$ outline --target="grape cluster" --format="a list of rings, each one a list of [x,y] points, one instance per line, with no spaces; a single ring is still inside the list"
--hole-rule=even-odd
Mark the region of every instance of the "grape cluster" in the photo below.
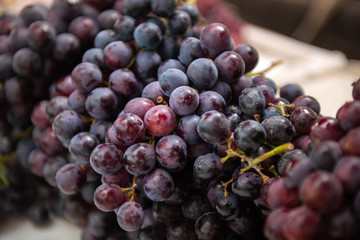
[[[311,126],[309,133],[298,139],[298,149],[285,153],[280,160],[282,178],[274,180],[262,187],[264,202],[271,211],[266,220],[264,227],[265,236],[271,239],[357,239],[359,235],[360,177],[360,162],[358,146],[359,140],[359,123],[360,97],[359,93],[360,79],[353,84],[353,101],[349,101],[339,108],[335,117],[319,117]],[[292,114],[298,115],[295,108]]]
[[[83,228],[82,239],[169,239],[217,239],[354,239],[360,234],[356,228],[360,218],[359,169],[359,110],[360,80],[354,84],[354,101],[345,104],[334,118],[320,116],[320,104],[314,97],[308,96],[298,84],[286,84],[279,89],[273,80],[264,76],[267,70],[257,73],[253,72],[259,58],[257,50],[250,45],[236,43],[227,27],[219,22],[206,25],[195,5],[175,0],[87,0],[81,1],[55,0],[51,7],[35,4],[24,8],[18,16],[3,16],[1,20],[0,58],[4,64],[0,68],[0,124],[0,145],[1,163],[8,163],[7,159],[13,159],[22,171],[29,172],[47,189],[48,203],[44,204],[47,209]],[[8,166],[8,174],[0,174],[5,184],[14,168]],[[1,188],[0,195],[9,193],[9,188]],[[11,155],[15,148],[17,156]]]

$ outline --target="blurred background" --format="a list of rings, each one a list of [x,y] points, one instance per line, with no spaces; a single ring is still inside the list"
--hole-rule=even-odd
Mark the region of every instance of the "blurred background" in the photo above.
[[[230,8],[240,15],[242,19],[253,24],[257,25],[314,45],[331,50],[339,50],[345,53],[348,58],[360,59],[360,0],[254,0],[250,1],[246,0],[226,0],[233,6]]]

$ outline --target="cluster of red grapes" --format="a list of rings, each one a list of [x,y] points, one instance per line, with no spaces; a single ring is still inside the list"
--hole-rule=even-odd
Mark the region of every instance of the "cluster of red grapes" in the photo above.
[[[0,174],[3,184],[0,193],[9,201],[11,186],[20,185],[9,177],[15,168],[34,173],[39,184],[27,185],[26,190],[42,185],[41,202],[48,196],[47,208],[83,228],[82,239],[183,239],[217,240],[222,239],[355,239],[359,234],[357,227],[360,216],[360,151],[355,147],[359,144],[360,109],[359,102],[346,103],[334,118],[320,116],[320,105],[316,99],[305,94],[298,84],[287,84],[279,89],[271,79],[264,77],[265,72],[253,73],[259,57],[256,49],[246,44],[236,45],[227,27],[219,22],[206,25],[195,5],[175,0],[132,0],[84,1],[56,0],[51,7],[35,4],[24,8],[18,16],[5,16],[1,17],[0,56],[0,106],[2,110],[0,116],[0,170],[9,165],[7,173]],[[47,218],[46,209],[38,207],[30,212],[38,222]],[[360,82],[354,84],[354,99],[359,99]]]
[[[360,139],[360,118],[359,114],[360,108],[360,79],[353,86],[353,100],[346,103],[337,110],[336,118],[324,117],[319,118],[312,126],[309,135],[300,138],[299,149],[288,152],[283,155],[279,163],[283,166],[280,179],[272,180],[270,184],[262,185],[267,205],[272,211],[267,217],[264,229],[265,235],[270,239],[358,239],[359,235],[360,199],[360,151],[358,147]]]

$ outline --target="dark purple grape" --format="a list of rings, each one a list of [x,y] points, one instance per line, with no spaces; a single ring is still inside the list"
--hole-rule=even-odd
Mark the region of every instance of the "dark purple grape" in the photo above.
[[[217,240],[222,239],[224,232],[224,224],[223,220],[220,219],[215,212],[208,212],[199,217],[195,223],[195,229],[196,237],[200,240]]]
[[[67,97],[61,96],[56,96],[52,98],[51,98],[46,106],[45,112],[46,110],[46,116],[48,120],[52,123],[57,115],[63,111],[65,110],[69,110],[68,99]]]
[[[297,206],[298,206],[299,202],[298,191],[296,188],[288,188],[285,184],[285,182],[283,178],[279,178],[281,179],[277,179],[271,183],[266,192],[265,195],[266,202],[269,206],[271,210],[273,210],[279,208],[293,208]]]
[[[237,79],[243,75],[245,70],[245,64],[243,60],[240,55],[233,51],[225,51],[220,54],[215,58],[214,62],[218,70],[219,78],[221,80],[229,83],[233,83],[237,81]]]
[[[149,78],[156,77],[157,73],[157,70],[162,61],[161,62],[161,57],[157,52],[153,51],[141,51],[136,55],[135,59],[134,68],[134,72],[138,78],[143,80]]]
[[[224,114],[218,111],[214,110],[206,112],[202,114],[198,122],[197,129],[197,131],[199,135],[205,142],[213,144],[225,142],[231,135],[231,124],[230,122]]]
[[[89,48],[89,49],[85,51],[82,57],[82,61],[83,63],[86,62],[91,63],[96,65],[102,70],[108,70],[108,67],[105,61],[104,51],[103,49],[95,48]]]
[[[302,107],[308,107],[315,111],[319,116],[320,112],[320,104],[314,97],[307,95],[303,95],[298,97],[291,103],[295,105],[295,108]]]
[[[146,227],[142,227],[139,233],[138,238],[140,240],[165,240],[166,238],[166,234],[164,231],[163,227],[157,226],[148,226]]]
[[[184,141],[188,144],[194,144],[198,143],[202,140],[201,139],[197,132],[197,123],[200,118],[199,116],[195,115],[189,115],[181,118],[178,123],[177,128],[177,135],[184,139]]]
[[[47,183],[55,187],[57,186],[56,179],[56,174],[59,169],[66,164],[66,162],[65,158],[58,156],[54,156],[56,157],[48,158],[47,160],[43,167],[43,175]]]
[[[187,69],[187,76],[196,89],[201,90],[206,90],[212,87],[215,83],[218,77],[218,71],[214,63],[211,59],[205,58],[199,58],[191,62]]]
[[[304,95],[304,91],[302,87],[298,84],[292,83],[284,85],[280,89],[280,97],[287,99],[289,102],[293,102],[297,97]]]
[[[239,206],[238,206],[240,210],[237,216],[233,219],[229,221],[228,220],[228,224],[229,228],[239,235],[244,235],[251,232],[252,230],[257,228],[257,226],[260,222],[261,221],[260,216],[257,212],[256,206],[252,203],[244,202],[240,202]]]
[[[193,223],[192,225],[191,222],[185,221],[182,221],[178,222],[170,223],[166,228],[166,239],[171,240],[191,240],[195,239],[195,235]]]
[[[129,185],[129,182],[131,178],[131,176],[128,172],[125,167],[123,168],[122,168],[117,172],[113,174],[105,174],[101,176],[101,182],[107,184],[115,184],[120,186],[121,187],[125,187]]]
[[[211,59],[215,59],[219,54],[225,51],[232,50],[234,46],[234,43],[229,30],[226,26],[220,23],[214,23],[207,25],[203,30],[200,35],[200,40],[202,48],[207,56],[211,58]]]
[[[162,167],[171,172],[177,172],[182,170],[185,166],[187,162],[187,145],[183,139],[176,135],[168,135],[161,138],[157,143],[155,148],[156,156],[157,161],[161,164]]]
[[[295,135],[295,129],[292,123],[286,118],[282,116],[274,116],[264,120],[261,124],[265,128],[266,134],[266,141],[271,144],[277,146],[285,143],[290,142]]]
[[[286,221],[288,214],[290,210],[285,208],[277,208],[268,215],[265,222],[264,227],[264,235],[270,240],[285,240],[287,239],[284,234],[283,230],[283,226]]]
[[[218,93],[223,97],[227,104],[229,104],[232,100],[232,93],[231,86],[227,83],[223,81],[217,81],[210,90]]]
[[[243,151],[247,153],[251,153],[256,151],[259,147],[263,145],[267,137],[266,138],[267,135],[265,129],[262,124],[259,123],[253,120],[247,120],[240,123],[239,124],[234,131],[234,139],[237,146],[238,147]]]
[[[174,90],[171,94],[169,100],[170,107],[173,109],[176,114],[183,116],[189,115],[193,113],[198,108],[199,104],[199,96],[197,92],[192,88],[187,86],[181,86],[174,89]]]
[[[154,147],[149,144],[145,143],[138,143],[131,145],[125,152],[123,158],[123,164],[127,171],[131,174],[135,176],[137,176],[149,173],[154,167],[156,162],[156,157]]]
[[[243,60],[245,64],[245,73],[249,72],[254,69],[258,62],[259,58],[259,54],[257,50],[252,46],[243,43],[243,44],[238,45],[232,50],[235,52],[239,54]]]
[[[118,40],[118,37],[115,31],[110,29],[104,29],[106,30],[99,31],[95,37],[94,40],[94,46],[95,48],[104,49],[106,45],[107,45],[112,42]]]
[[[154,102],[149,99],[141,97],[137,97],[139,98],[134,98],[128,101],[124,108],[124,113],[132,113],[138,116],[143,120],[146,112],[151,108],[155,106]]]
[[[353,86],[352,92],[352,96],[354,100],[360,100],[360,83],[359,79],[351,85]]]
[[[345,135],[345,133],[341,128],[337,119],[330,117],[322,117],[315,121],[311,127],[310,133],[310,137],[313,143],[316,144],[323,141],[330,140],[338,141],[339,140]]]
[[[138,142],[144,139],[145,137],[145,127],[144,123],[141,118],[134,114],[130,113],[123,113],[125,114],[120,114],[113,124],[113,127],[116,138],[124,145],[130,145],[134,143]]]
[[[342,183],[345,191],[354,194],[360,189],[360,175],[358,174],[360,170],[360,158],[356,156],[344,156],[338,160],[338,162],[333,172]]]
[[[49,223],[50,222],[50,218],[49,211],[44,205],[36,204],[30,206],[26,213],[26,215],[35,226],[43,226]]]
[[[79,39],[74,35],[70,33],[62,33],[58,35],[57,35],[54,41],[53,53],[53,57],[57,60],[66,62],[67,61],[74,61],[74,59],[78,59],[78,58],[80,54],[80,50],[81,44]]]
[[[150,0],[151,7],[151,11],[156,15],[160,17],[167,17],[172,14],[175,10],[178,4],[178,0]]]
[[[158,79],[160,88],[165,95],[169,97],[172,92],[177,88],[183,86],[187,86],[189,85],[189,81],[185,73],[181,70],[175,68],[171,68],[166,70],[160,75]]]
[[[82,92],[78,90],[76,90],[72,92],[67,99],[69,108],[81,114],[87,113],[86,107],[85,105],[87,97],[87,94]]]
[[[114,112],[117,108],[118,103],[118,99],[116,95],[111,89],[104,87],[98,87],[100,88],[96,88],[89,93],[86,99],[85,104],[86,109],[90,115],[94,118],[101,120],[105,120],[110,118],[114,116]]]
[[[32,173],[39,176],[43,176],[43,169],[45,164],[46,164],[48,157],[48,156],[44,150],[35,148],[37,149],[32,150],[29,155],[27,161],[27,165]]]
[[[114,41],[105,46],[104,51],[105,62],[110,69],[114,69],[123,68],[127,67],[130,63],[134,55],[131,47],[126,43],[122,41]]]
[[[115,184],[100,184],[102,185],[98,186],[94,193],[94,203],[97,208],[104,212],[110,212],[116,209],[122,205],[124,201],[124,194],[120,186],[119,186]]]
[[[359,231],[358,226],[359,222],[358,220],[350,208],[346,207],[331,215],[330,218],[327,223],[327,232],[329,236],[335,239],[337,238],[340,239],[356,239],[357,236],[359,236]]]
[[[339,160],[342,156],[342,151],[340,146],[339,143],[334,141],[329,140],[320,143],[317,145],[315,145],[310,154],[311,161],[311,165],[312,165],[314,169],[320,169],[330,171],[332,171],[335,166]]]
[[[174,181],[174,192],[164,201],[169,205],[174,206],[178,206],[184,203],[190,196],[191,192],[190,192],[187,190],[191,188],[190,183],[190,181],[184,181],[184,176],[180,173],[179,175],[175,175],[173,179]],[[188,179],[190,178],[185,178]]]
[[[34,125],[41,128],[45,128],[51,126],[51,124],[46,115],[46,107],[48,103],[48,101],[47,100],[43,100],[36,104],[34,108],[33,109],[31,116],[31,120]]]
[[[200,13],[198,9],[195,5],[189,3],[185,3],[179,8],[183,11],[187,12],[189,15],[190,16],[192,25],[194,26],[199,22],[200,18]]]
[[[52,127],[54,132],[58,139],[62,142],[63,146],[68,147],[70,143],[72,137],[79,132],[83,131],[85,129],[85,125],[83,120],[79,114],[74,111],[70,110],[65,110],[63,111],[57,115],[53,122]]]
[[[289,118],[292,124],[294,125],[296,132],[297,135],[302,135],[309,134],[312,124],[318,119],[318,115],[311,108],[305,107],[299,107],[294,109]]]
[[[300,188],[300,198],[308,207],[321,214],[325,214],[330,213],[337,210],[341,206],[343,199],[343,193],[344,189],[339,179],[333,174],[329,172],[321,170],[317,170],[319,171],[314,172],[306,177]]]
[[[125,68],[121,69],[118,69],[112,72],[109,77],[109,83],[110,87],[113,91],[119,95],[131,95],[135,90],[137,85],[137,81],[136,77],[133,72]]]
[[[76,88],[73,83],[71,76],[72,75],[65,75],[54,82],[53,84],[56,96],[60,95],[61,96],[69,96],[72,92],[76,90]]]
[[[88,214],[88,221],[86,226],[86,230],[88,230],[91,235],[100,238],[106,237],[108,235],[112,232],[112,228],[117,225],[114,226],[114,217],[112,213],[108,213],[100,211],[95,211]]]
[[[253,88],[245,88],[242,92],[238,99],[239,106],[242,113],[246,114],[247,116],[252,117],[256,114],[261,114],[265,108],[266,106],[266,100],[261,90],[255,87],[251,87]]]
[[[100,144],[98,138],[94,135],[90,133],[86,132],[80,132],[73,137],[70,142],[69,149],[70,154],[71,152],[71,157],[78,163],[88,163],[89,161],[90,156],[93,150],[96,146]]]
[[[41,148],[49,155],[51,156],[61,152],[65,149],[64,148],[59,140],[54,133],[53,129],[51,127],[47,127],[42,133],[40,144]]]
[[[125,14],[135,18],[148,15],[149,10],[149,0],[134,0],[136,1],[130,0],[124,0],[123,3],[122,8]]]
[[[159,104],[157,101],[157,97],[162,97],[166,102],[168,99],[168,97],[163,93],[161,89],[158,81],[154,81],[152,82],[151,82],[147,85],[144,88],[141,95],[142,97],[147,98],[154,102],[155,104]]]
[[[32,23],[36,21],[46,20],[49,15],[49,8],[43,4],[39,3],[33,3],[35,4],[30,4],[26,6],[19,12],[19,16],[25,26],[28,26]]]
[[[61,192],[68,195],[72,195],[78,193],[83,185],[85,184],[86,180],[86,172],[80,165],[71,163],[62,166],[57,172],[55,177],[57,186]]]
[[[97,22],[98,22],[101,29],[112,29],[115,23],[121,16],[120,12],[114,9],[109,9],[102,11],[97,17]]]
[[[174,131],[176,127],[176,116],[172,109],[169,107],[165,105],[158,105],[153,107],[147,111],[144,117],[144,121],[147,132],[154,136],[159,137],[168,135]]]
[[[179,53],[179,40],[176,36],[172,35],[163,35],[163,37],[162,41],[159,46],[157,50],[159,54],[163,60],[171,59],[175,59],[178,57]]]
[[[336,119],[338,120],[339,124],[344,131],[347,131],[360,125],[360,101],[350,101],[352,102],[347,102],[337,110]]]
[[[168,223],[173,221],[177,221],[184,218],[181,213],[181,211],[180,206],[176,206],[168,205],[167,203],[163,202],[153,202],[152,207],[152,216],[157,226],[158,225]]]
[[[168,18],[168,27],[170,31],[173,35],[180,35],[186,32],[187,29],[192,25],[190,16],[186,11],[180,10],[175,10]]]
[[[300,155],[296,156],[296,155],[289,159],[289,160],[286,164],[282,172],[282,175],[284,178],[285,185],[290,188],[294,188],[299,187],[307,176],[308,175],[313,171],[313,169],[310,158],[309,157]]]
[[[199,105],[196,111],[196,114],[199,115],[199,116],[208,111],[215,110],[224,113],[226,112],[226,102],[224,98],[218,93],[213,91],[205,91],[199,94]]]
[[[27,28],[21,27],[17,28],[15,28],[11,30],[10,34],[8,35],[9,41],[9,46],[11,50],[13,53],[22,48],[24,48],[28,47],[27,38]]]
[[[278,108],[272,107],[271,106],[266,108],[265,108],[262,114],[261,115],[261,119],[264,120],[273,116],[282,116],[281,112]]]
[[[135,19],[130,16],[124,15],[126,16],[120,16],[114,24],[113,27],[114,30],[117,34],[118,39],[122,41],[129,41],[133,40],[133,33],[135,29]]]
[[[320,228],[321,220],[319,215],[315,212],[309,208],[305,206],[301,206],[291,210],[287,213],[287,217],[283,224],[283,232],[286,239],[313,239],[318,233]]]
[[[360,189],[355,196],[354,199],[353,204],[353,208],[355,213],[358,218],[360,217]]]
[[[186,69],[184,65],[179,61],[175,59],[167,59],[160,64],[158,68],[157,73],[158,79],[162,74],[162,73],[171,68],[180,70],[185,73],[186,71]]]
[[[150,22],[145,22],[140,24],[135,28],[133,36],[135,41],[140,48],[145,48],[146,50],[150,50],[154,49],[158,47],[162,39],[162,35],[161,30],[157,24]]]
[[[194,37],[189,37],[181,41],[181,43],[179,49],[179,53],[178,58],[180,62],[186,66],[189,66],[191,62],[198,58],[202,58],[205,57],[205,54],[201,47],[200,40]]]
[[[91,166],[94,170],[96,172],[100,174],[113,174],[119,171],[123,166],[122,162],[123,154],[123,153],[117,145],[109,143],[105,143],[99,145],[94,148],[90,156],[90,162]]]
[[[259,84],[266,84],[273,88],[274,92],[277,93],[277,86],[275,82],[271,79],[260,75],[255,76],[252,80],[252,81],[255,86]]]
[[[299,149],[303,151],[308,153],[310,151],[308,151],[312,145],[310,136],[308,135],[304,135],[297,138],[293,141],[293,143],[295,147],[295,149]]]
[[[238,196],[243,199],[255,199],[259,196],[261,187],[263,182],[262,177],[258,174],[251,172],[244,172],[236,177],[233,182],[231,186],[232,192]]]
[[[88,62],[84,62],[77,65],[73,70],[71,74],[71,78],[75,87],[80,91],[85,93],[89,93],[90,92],[94,89],[100,86],[102,82],[102,73],[100,69],[97,65]]]
[[[68,29],[69,33],[73,34],[77,37],[78,37],[81,42],[83,46],[91,46],[96,35],[99,31],[100,29],[98,23],[92,18],[84,16],[79,16],[71,21],[68,27]]]
[[[341,139],[340,144],[341,147],[344,154],[349,155],[355,155],[360,156],[360,149],[358,148],[358,144],[360,140],[360,127],[358,127],[351,130]]]
[[[207,154],[200,156],[195,160],[193,168],[194,172],[194,174],[198,177],[202,179],[210,179],[218,177],[223,169],[223,165],[219,156],[213,153],[207,153]]]
[[[198,194],[195,193],[190,196],[181,206],[182,215],[186,218],[195,221],[202,215],[207,212],[211,211],[212,209],[211,205],[210,205],[205,196]]]
[[[0,66],[0,79],[1,81],[9,78],[13,77],[15,74],[13,70],[12,65],[13,55],[10,53],[5,53],[0,55],[0,60],[2,64]]]
[[[35,21],[28,27],[27,34],[27,40],[29,47],[39,52],[41,52],[45,53],[52,50],[54,46],[56,36],[57,36],[56,30],[52,24],[46,21]]]
[[[42,66],[42,62],[39,54],[29,48],[22,48],[15,52],[13,56],[12,65],[13,70],[16,74],[27,77],[30,77],[40,72]]]
[[[170,197],[171,195],[174,191],[174,182],[172,177],[169,173],[164,170],[159,168],[155,168],[149,173],[145,175],[143,182],[143,189],[145,193],[148,198],[155,202],[162,201],[163,201]]]

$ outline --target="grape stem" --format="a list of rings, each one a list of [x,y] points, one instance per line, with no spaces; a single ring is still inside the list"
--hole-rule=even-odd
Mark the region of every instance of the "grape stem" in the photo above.
[[[290,115],[285,113],[285,108],[287,107],[291,109],[293,109],[296,107],[294,106],[296,105],[292,104],[281,105],[279,106],[272,103],[269,103],[268,105],[276,108],[280,110],[282,115],[282,116],[287,117],[291,116]]]
[[[170,105],[164,100],[162,96],[158,96],[156,100],[158,102],[156,103],[162,104],[168,106]]]
[[[221,158],[221,163],[223,164],[230,158],[234,157],[238,157],[242,159],[247,159],[247,157],[245,153],[239,149],[236,149],[236,151],[231,148],[232,143],[233,139],[231,136],[227,141],[227,151],[226,149],[227,156]]]
[[[254,169],[260,174],[264,182],[265,181],[269,178],[269,177],[262,173],[260,170],[259,164],[267,159],[276,155],[279,155],[291,150],[294,149],[294,145],[291,143],[285,143],[262,155],[252,160],[247,161],[248,163],[247,167],[242,168],[238,174],[235,178],[236,178],[245,172],[253,168]],[[221,184],[224,188],[224,196],[228,198],[229,194],[227,190],[227,186],[234,181],[234,177],[225,182],[221,181]],[[274,176],[278,178],[278,175],[275,170],[275,172]]]
[[[130,200],[128,201],[132,202],[130,201],[134,201],[135,193],[135,189],[137,186],[136,181],[137,177],[135,176],[133,176],[133,182],[131,187],[127,188],[122,188],[122,192],[127,192],[128,190],[128,195],[130,198]]]

